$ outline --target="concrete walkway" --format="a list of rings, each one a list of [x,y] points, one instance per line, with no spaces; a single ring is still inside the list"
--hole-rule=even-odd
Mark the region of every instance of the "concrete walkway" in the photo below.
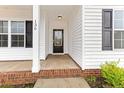
[[[78,78],[59,78],[45,79],[38,79],[35,85],[34,84],[34,88],[90,88],[88,84],[85,80],[84,78],[80,77]]]

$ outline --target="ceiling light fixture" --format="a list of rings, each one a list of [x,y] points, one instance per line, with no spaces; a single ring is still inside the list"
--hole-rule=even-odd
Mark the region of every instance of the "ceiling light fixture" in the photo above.
[[[62,16],[58,16],[58,19],[61,20],[62,18]]]

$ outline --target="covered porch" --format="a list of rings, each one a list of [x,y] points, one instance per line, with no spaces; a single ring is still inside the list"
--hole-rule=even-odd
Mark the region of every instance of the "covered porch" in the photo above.
[[[36,27],[38,29],[34,29],[34,35],[32,36],[37,38],[35,39],[34,37],[33,44],[33,63],[32,72],[38,72],[39,70],[39,68],[43,69],[42,66],[43,65],[51,69],[51,61],[52,61],[54,65],[53,65],[55,69],[65,69],[65,67],[70,68],[75,68],[72,61],[71,64],[68,60],[68,62],[64,61],[69,58],[63,57],[65,58],[58,56],[48,56],[50,54],[54,55],[55,54],[68,54],[81,68],[82,69],[84,65],[83,62],[83,52],[82,28],[82,6],[78,5],[79,6],[71,5],[64,5],[52,6],[46,5],[44,6],[35,6],[33,7],[34,11],[37,11],[37,13],[34,12],[33,18],[34,24],[34,28]],[[45,62],[40,65],[41,67],[39,67],[39,63],[39,59],[43,59],[46,60]],[[45,59],[47,59],[47,56],[51,59],[50,61]],[[36,25],[35,22],[35,21],[39,23],[37,26]],[[60,62],[60,64],[58,60],[62,60]],[[69,64],[70,66],[67,65]],[[56,63],[57,62],[59,63]],[[63,65],[60,65],[61,64]]]
[[[35,73],[41,71],[39,70],[66,69],[75,69],[80,68],[76,65],[78,64],[82,69],[83,67],[83,61],[82,56],[83,58],[82,51],[83,53],[82,46],[82,6],[78,5],[56,5],[50,6],[46,5],[44,6],[40,5],[26,6],[11,6],[7,5],[9,6],[0,6],[0,18],[2,25],[0,26],[6,29],[6,31],[2,31],[1,29],[0,33],[1,37],[7,37],[5,38],[1,38],[0,55],[0,72],[15,71],[31,71]],[[55,56],[54,54],[58,53],[58,52],[63,55],[57,55]],[[59,46],[61,47],[61,52],[59,47]],[[5,24],[3,26],[3,23],[7,23]],[[58,40],[55,39],[58,38]],[[6,45],[3,44],[6,43]]]
[[[69,69],[80,69],[80,68],[72,59],[72,58],[67,55],[49,55],[45,61],[40,61],[40,70],[54,70]],[[15,71],[13,72],[18,71],[31,71],[32,69],[32,62],[31,60],[27,61],[29,60],[24,61],[24,60],[22,61],[6,61],[2,62],[4,61],[0,61],[0,72],[11,72]]]

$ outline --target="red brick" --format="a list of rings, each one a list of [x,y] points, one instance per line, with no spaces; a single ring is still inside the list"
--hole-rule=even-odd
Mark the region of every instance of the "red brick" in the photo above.
[[[18,71],[10,72],[0,73],[0,84],[12,84],[10,85],[21,84],[32,83],[38,79],[39,78],[45,77],[49,78],[53,77],[51,78],[56,77],[74,77],[79,76],[83,77],[88,76],[93,76],[91,75],[96,76],[100,76],[100,70],[98,69],[87,69],[82,71],[81,69],[59,69],[57,70],[43,70],[38,73],[33,73],[30,71]]]

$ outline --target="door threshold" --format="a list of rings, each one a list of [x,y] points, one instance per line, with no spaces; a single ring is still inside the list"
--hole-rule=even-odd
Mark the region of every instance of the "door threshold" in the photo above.
[[[52,53],[52,55],[64,55],[66,53]]]

